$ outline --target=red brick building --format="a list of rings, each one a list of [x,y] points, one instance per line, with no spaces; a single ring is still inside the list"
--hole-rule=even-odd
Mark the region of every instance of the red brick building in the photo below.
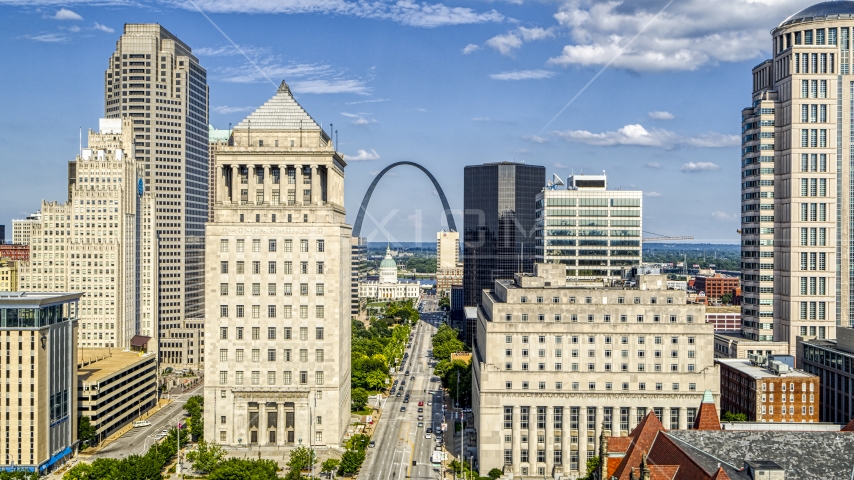
[[[693,287],[698,292],[703,291],[708,301],[719,300],[725,293],[730,293],[734,299],[741,295],[740,280],[738,277],[725,277],[720,274],[716,274],[710,277],[704,276],[695,277]]]
[[[4,257],[13,260],[29,260],[30,256],[30,249],[29,245],[11,244],[0,244],[0,257]]]
[[[818,376],[783,365],[776,371],[768,365],[753,365],[750,360],[738,359],[716,359],[715,363],[720,364],[721,397],[720,401],[722,411],[745,414],[748,421],[765,422],[820,422],[820,380]]]

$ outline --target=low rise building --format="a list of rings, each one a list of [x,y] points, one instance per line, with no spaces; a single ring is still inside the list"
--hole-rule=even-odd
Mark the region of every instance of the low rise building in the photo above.
[[[78,355],[77,374],[78,378],[77,401],[80,416],[87,416],[95,429],[97,438],[102,439],[125,426],[155,406],[157,402],[157,356],[153,353],[144,353],[111,349],[80,349]]]
[[[697,276],[694,280],[694,289],[700,292],[704,292],[708,302],[713,303],[720,300],[725,294],[731,294],[731,300],[740,295],[740,279],[737,277],[730,277],[719,274],[715,274],[711,276]]]
[[[854,422],[846,427],[812,424],[790,423],[772,423],[750,424],[746,422],[719,424],[713,399],[707,397],[700,407],[700,413],[693,429],[673,431],[665,428],[655,415],[650,414],[627,436],[612,436],[603,438],[598,478],[610,480],[663,480],[763,480],[828,479],[850,478],[854,460],[850,453],[854,447]]]
[[[20,244],[8,243],[6,244],[0,244],[0,257],[5,257],[17,261],[29,260],[30,256],[30,245]]]
[[[17,291],[18,287],[18,273],[17,262],[8,258],[0,257],[0,291],[13,292]]]
[[[820,417],[823,422],[845,423],[854,417],[854,329],[845,327],[836,327],[837,340],[797,338],[797,356],[799,364],[806,371],[819,377],[821,386],[820,405]]]
[[[730,358],[747,359],[749,355],[757,354],[766,356],[777,355],[788,355],[789,351],[789,347],[787,342],[777,342],[769,340],[755,340],[742,336],[741,333],[715,333],[714,338],[714,350],[715,358]]]
[[[204,319],[182,319],[177,326],[162,334],[159,340],[159,358],[162,363],[187,365],[193,368],[200,367],[204,361]]]
[[[7,390],[6,414],[0,417],[0,431],[16,433],[0,437],[0,465],[0,469],[16,469],[46,473],[55,469],[57,464],[70,458],[77,443],[77,406],[74,398],[77,390],[76,348],[80,293],[56,293],[0,292],[0,341],[4,345],[7,388],[13,380],[9,372],[16,371],[17,385],[11,394],[18,399],[10,403]]]
[[[37,211],[23,219],[12,219],[12,244],[29,245],[33,226],[41,222],[41,212]]]
[[[721,411],[746,414],[748,421],[765,422],[819,422],[820,389],[819,378],[815,375],[791,368],[786,362],[759,355],[753,355],[750,360],[734,359],[716,359],[721,368],[720,374],[721,384]]]
[[[477,446],[481,472],[496,468],[521,477],[562,475],[560,478],[576,478],[585,473],[587,460],[596,456],[600,435],[628,435],[650,412],[655,412],[671,429],[685,429],[694,424],[698,407],[707,389],[715,399],[720,386],[718,367],[713,363],[712,327],[704,322],[704,306],[686,304],[686,291],[666,290],[666,278],[661,275],[637,276],[636,288],[568,286],[564,264],[535,264],[535,274],[517,274],[513,280],[496,280],[492,290],[484,290],[477,314],[477,330],[473,362],[473,413],[479,438]]]
[[[712,323],[715,333],[741,333],[741,308],[738,306],[710,306],[706,308],[706,323]]]
[[[376,299],[384,301],[408,299],[417,299],[420,295],[420,285],[414,281],[402,281],[397,278],[397,265],[392,256],[389,248],[379,266],[379,280],[365,280],[359,283],[359,294],[360,298]]]

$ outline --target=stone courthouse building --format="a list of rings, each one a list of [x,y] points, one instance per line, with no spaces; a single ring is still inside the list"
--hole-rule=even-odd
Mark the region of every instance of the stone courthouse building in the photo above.
[[[215,154],[216,195],[213,222],[206,224],[206,335],[205,437],[225,445],[274,445],[283,446],[339,444],[348,423],[350,407],[350,321],[349,308],[351,227],[344,222],[344,157],[334,149],[330,138],[295,100],[284,81],[274,96],[235,127],[233,145],[223,145]]]

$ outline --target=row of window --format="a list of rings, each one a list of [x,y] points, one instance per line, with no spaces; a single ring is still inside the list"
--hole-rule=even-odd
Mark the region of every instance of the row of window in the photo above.
[[[547,413],[547,407],[540,406],[536,407],[523,406],[519,407],[518,414],[514,415],[514,406],[503,406],[503,426],[504,430],[510,430],[517,426],[522,430],[534,429],[539,430],[545,430],[547,422],[551,421],[555,430],[563,431],[565,425],[571,431],[580,431],[586,429],[588,433],[588,438],[593,437],[595,430],[601,426],[606,431],[611,431],[613,426],[614,414],[619,412],[620,429],[628,432],[631,407],[600,407],[602,411],[601,419],[597,422],[597,407],[553,407],[553,412],[550,419]],[[681,408],[674,407],[670,409],[670,429],[679,429],[679,417]],[[637,407],[635,420],[636,424],[641,422],[646,416],[648,411],[646,407]],[[697,408],[686,408],[688,427],[694,424]],[[664,407],[654,407],[653,412],[664,422]],[[556,436],[554,444],[557,448],[561,443],[560,436]],[[512,443],[512,437],[505,435],[505,443]],[[523,443],[527,443],[527,435],[519,435]],[[545,443],[545,438],[538,435],[538,443]],[[569,443],[578,443],[577,438]],[[568,412],[566,423],[564,412]],[[673,384],[677,391],[679,384]],[[595,443],[592,439],[587,443]]]
[[[827,80],[802,80],[801,89],[801,98],[827,98]]]
[[[269,370],[266,374],[266,385],[277,385],[278,372]],[[309,381],[309,371],[299,371],[297,374],[297,383],[301,385],[307,385]],[[249,384],[254,385],[261,385],[261,371],[251,371],[250,374]],[[281,384],[288,385],[293,384],[293,376],[291,371],[283,371]],[[229,385],[229,371],[219,371],[219,385]],[[236,371],[234,374],[234,384],[239,385],[244,385],[244,371]],[[320,371],[315,371],[315,385],[324,385],[324,372]]]
[[[826,154],[801,154],[801,172],[827,172],[827,163]]]
[[[579,314],[567,314],[569,315],[558,314],[554,314],[551,319],[556,323],[562,323],[565,318],[571,323],[579,323]],[[642,323],[649,318],[642,315],[635,315],[633,319],[634,323]],[[596,315],[587,313],[585,322],[590,323],[597,323]],[[612,323],[612,316],[608,314],[601,315],[601,323]],[[528,322],[532,314],[523,313],[519,315],[520,322]],[[662,323],[662,315],[654,314],[651,319],[653,323]],[[516,320],[514,315],[509,313],[504,315],[504,321],[509,322]],[[539,322],[546,322],[546,314],[536,314],[536,320]],[[678,323],[678,315],[669,315],[668,319],[671,324]],[[629,316],[622,313],[619,317],[619,323],[627,323]],[[686,315],[685,321],[690,324],[694,322],[694,315]]]
[[[616,353],[611,350],[602,350],[604,358],[608,358],[617,357]],[[552,354],[556,358],[563,358],[563,349],[555,349]],[[529,349],[521,349],[521,357],[526,358],[533,355]],[[546,358],[546,349],[537,349],[537,357],[542,358]],[[656,350],[652,352],[654,358],[663,358],[663,350]],[[573,348],[570,352],[571,358],[579,358],[579,350]],[[646,350],[638,350],[635,355],[639,358],[646,358]],[[597,354],[598,350],[588,350],[588,358],[595,358]],[[629,350],[621,350],[619,355],[623,358],[629,358]],[[677,349],[670,352],[670,358],[679,358],[679,353]],[[513,349],[505,349],[505,357],[513,357]],[[691,349],[688,353],[688,358],[695,358],[695,351]]]
[[[573,304],[577,303],[592,304],[594,303],[594,297],[590,296],[583,297],[580,301],[575,296],[571,296],[566,299],[568,303]],[[531,300],[536,303],[545,303],[546,298],[542,296],[536,296]],[[649,304],[660,304],[659,299],[656,297],[648,297]],[[616,299],[616,304],[626,304],[626,297],[621,296]],[[633,297],[632,302],[634,304],[642,304],[642,297]],[[557,296],[553,296],[551,299],[551,303],[561,303],[561,297]],[[520,297],[520,303],[529,303],[529,297],[524,295]],[[674,300],[673,297],[666,297],[665,302],[667,304],[673,304]]]
[[[587,369],[584,371],[591,372],[630,372],[630,367],[628,363],[623,363],[618,366],[610,363],[605,363],[601,369],[597,369],[596,362],[586,363]],[[670,364],[669,372],[673,373],[684,372],[696,372],[696,364],[687,364],[684,369],[680,369],[679,364]],[[532,365],[526,362],[522,362],[520,371],[534,371]],[[647,372],[646,364],[641,363],[636,365],[635,371],[640,372]],[[653,365],[653,372],[661,373],[665,371],[659,362]],[[548,371],[546,363],[538,363],[536,366],[536,371]],[[578,363],[570,363],[570,371],[575,372],[581,371]],[[504,366],[504,371],[514,371],[513,364],[507,361]],[[554,364],[554,371],[563,371],[563,364],[559,362]],[[688,352],[692,354],[695,352]]]
[[[261,340],[261,327],[250,327],[251,337],[245,337],[245,327],[235,327],[235,340],[241,340],[246,339],[257,340]],[[283,327],[282,338],[286,340],[294,339],[292,327]],[[266,339],[273,340],[277,339],[277,327],[267,327],[267,334]],[[299,327],[299,340],[308,340],[309,332],[309,327]],[[229,327],[220,327],[220,339],[226,340],[229,339]],[[324,327],[315,327],[315,339],[320,340],[324,339]]]
[[[250,349],[251,361],[256,363],[261,361],[261,349]],[[234,350],[234,358],[236,362],[241,362],[245,361],[244,349],[240,348]],[[272,362],[277,361],[277,349],[267,349],[266,360]],[[287,362],[293,361],[293,354],[292,349],[284,349],[281,360]],[[323,349],[315,349],[314,362],[323,362],[325,357]],[[308,349],[300,349],[298,352],[300,362],[308,362]],[[219,355],[221,361],[226,362],[229,358],[229,349],[220,349]]]
[[[261,296],[261,283],[252,283],[250,286],[251,296]],[[268,282],[266,291],[268,296],[277,296],[277,284]],[[293,283],[284,283],[282,292],[284,296],[293,296]],[[315,296],[325,296],[325,283],[315,283]],[[235,292],[236,296],[244,296],[246,292],[245,283],[237,283],[235,286]],[[300,296],[307,296],[309,293],[309,283],[300,283],[299,288]],[[229,296],[229,283],[220,283],[220,296]]]
[[[827,203],[800,203],[800,221],[804,222],[809,221],[821,221],[819,222],[827,221]]]
[[[661,382],[656,382],[647,389],[647,382],[639,382],[637,385],[637,391],[665,391],[665,384]],[[570,391],[581,391],[581,382],[570,382]],[[554,390],[559,391],[564,391],[564,382],[559,381],[554,383]],[[604,382],[604,391],[614,391],[614,386],[613,382]],[[588,382],[587,391],[597,391],[597,382]],[[621,391],[630,391],[631,387],[630,382],[621,382]],[[541,381],[537,383],[537,390],[547,390],[547,382]],[[673,382],[670,386],[670,391],[680,391],[680,383]],[[530,382],[526,381],[521,381],[521,390],[530,390]],[[688,391],[693,392],[697,391],[696,383],[688,383]],[[513,390],[513,381],[505,381],[505,390]],[[556,409],[561,407],[554,407]]]
[[[605,345],[616,344],[616,338],[606,334],[603,339]],[[587,344],[596,344],[596,338],[600,335],[591,334],[585,336]],[[534,342],[528,334],[519,336],[522,344],[528,344]],[[581,335],[569,335],[569,341],[573,344],[580,344]],[[653,336],[653,343],[657,345],[664,344],[664,336]],[[538,344],[545,344],[547,341],[547,335],[539,335],[535,337]],[[670,336],[670,345],[676,345],[680,343],[680,336]],[[622,345],[629,345],[629,336],[619,336],[619,340]],[[554,343],[559,345],[563,343],[563,335],[554,335]],[[637,344],[642,345],[646,344],[646,336],[636,336]],[[514,341],[514,335],[505,335],[505,344],[512,344]],[[692,336],[687,336],[687,345],[694,345],[696,342],[696,337]]]
[[[266,310],[267,314],[266,318],[277,318],[278,310],[277,305],[268,305]],[[246,318],[246,307],[243,305],[237,305],[235,308],[235,318]],[[261,318],[261,305],[250,305],[251,318]],[[281,310],[284,318],[293,318],[293,306],[289,305],[284,305]],[[325,307],[322,305],[315,305],[315,318],[320,319],[325,318]],[[299,305],[299,318],[304,319],[308,319],[309,305]],[[228,305],[220,305],[220,316],[227,319],[230,315],[230,309]]]
[[[278,247],[278,240],[270,238],[267,242],[267,252],[276,252]],[[283,247],[283,252],[293,252],[293,239],[282,239]],[[230,239],[220,239],[220,252],[225,253],[229,252],[230,244]],[[251,252],[261,252],[261,239],[251,239]],[[299,239],[299,252],[309,252],[309,239]],[[245,239],[238,239],[235,241],[236,247],[236,252],[241,253],[245,252]],[[316,242],[316,252],[325,252],[325,241],[319,238]]]
[[[827,196],[827,179],[823,178],[815,179],[817,178],[801,178],[801,196],[818,196],[823,197]]]
[[[793,54],[795,62],[795,73],[810,74],[808,73],[819,74],[835,73],[835,53],[805,53],[799,54]]]
[[[827,129],[801,129],[801,148],[823,148],[827,147]]]
[[[774,415],[774,407],[775,406],[771,405],[767,407],[767,413]],[[794,415],[795,406],[788,406],[788,415]],[[766,405],[760,405],[760,414],[766,414]],[[806,415],[807,410],[807,406],[801,406],[801,415]],[[780,406],[780,413],[784,415],[786,414],[786,406]],[[813,405],[808,407],[809,415],[814,415],[814,409]]]
[[[293,261],[284,261],[282,267],[282,271],[278,273],[278,263],[275,261],[267,261],[267,274],[275,274],[279,273],[286,274],[294,274]],[[251,261],[250,266],[250,274],[262,274],[261,261]],[[246,265],[244,261],[236,261],[236,265],[235,274],[246,274]],[[308,274],[310,271],[308,261],[300,261],[298,274]],[[323,274],[325,270],[325,266],[323,261],[316,261],[314,271],[318,274]],[[221,261],[220,274],[229,274],[229,261]]]

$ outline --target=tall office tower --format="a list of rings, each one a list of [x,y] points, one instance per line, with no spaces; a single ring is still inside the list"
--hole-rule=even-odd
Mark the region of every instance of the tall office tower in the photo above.
[[[206,345],[205,436],[225,445],[331,445],[340,443],[350,419],[350,351],[351,227],[345,223],[344,194],[344,161],[320,126],[302,109],[283,80],[276,94],[234,128],[234,146],[222,147],[216,154],[217,192],[213,221],[206,226]]]
[[[366,260],[368,243],[366,238],[362,237],[351,237],[351,278],[350,295],[351,309],[350,313],[352,317],[358,316],[360,309],[359,282],[365,279],[367,272],[367,265]]]
[[[0,244],[4,244],[6,240],[6,234],[5,225],[0,225]]]
[[[464,243],[463,262],[464,274],[463,283],[466,306],[476,306],[480,304],[482,289],[492,289],[494,280],[512,278],[515,272],[532,272],[535,255],[536,205],[535,197],[545,187],[545,167],[506,162],[464,167]],[[467,344],[472,345],[475,333],[473,321],[467,325],[464,334]]]
[[[607,190],[607,177],[603,175],[574,175],[568,179],[566,189],[546,189],[537,195],[537,236],[536,257],[538,262],[565,264],[567,271],[567,280],[572,281],[600,281],[621,279],[625,268],[640,265],[642,258],[641,232],[642,228],[642,191]]]
[[[156,320],[159,324],[159,343],[175,343],[183,332],[202,322],[204,314],[204,225],[208,218],[209,149],[208,132],[208,90],[205,71],[187,45],[158,24],[126,24],[105,72],[105,113],[108,118],[130,117],[133,123],[137,162],[143,166],[144,191],[152,193],[156,202],[154,209],[158,255],[153,266],[161,272],[158,287],[159,304]],[[164,358],[160,361],[170,361],[177,357]]]
[[[854,1],[819,3],[792,15],[771,32],[773,57],[753,68],[752,106],[743,110],[742,191],[742,245],[744,292],[743,323],[745,336],[755,339],[787,342],[791,353],[795,353],[797,335],[834,338],[836,325],[849,326],[854,318],[854,283],[851,278],[853,259],[851,210],[854,166],[848,159],[852,150],[852,128],[848,119],[854,111],[854,83],[851,79],[851,36],[854,25]]]
[[[77,443],[77,351],[76,344],[80,293],[41,293],[1,292],[0,297],[0,325],[8,366],[16,370],[19,383],[29,386],[17,389],[16,400],[6,407],[6,415],[0,416],[0,429],[17,433],[0,437],[0,448],[5,454],[0,456],[0,469],[34,471],[45,474],[54,470],[71,457]]]
[[[477,312],[477,342],[473,352],[472,410],[474,414],[480,472],[496,468],[526,478],[579,478],[585,475],[588,460],[598,454],[601,435],[625,436],[653,410],[668,430],[685,429],[693,424],[705,390],[711,390],[715,403],[719,403],[720,374],[713,357],[713,326],[704,321],[704,306],[687,304],[687,292],[667,289],[665,275],[638,275],[635,289],[600,285],[568,286],[563,265],[537,263],[534,274],[519,274],[513,279],[496,279],[494,289],[483,293],[484,300]]]
[[[29,245],[32,233],[33,226],[37,224],[41,221],[41,213],[40,211],[28,216],[24,219],[12,219],[12,243],[20,245]]]
[[[156,270],[150,262],[156,249],[150,218],[151,194],[139,191],[138,180],[141,171],[134,159],[134,136],[132,119],[101,119],[99,130],[88,132],[88,146],[71,162],[75,176],[69,179],[71,198],[67,203],[43,202],[39,222],[32,226],[30,259],[20,263],[20,291],[74,291],[85,292],[81,301],[79,347],[128,348],[136,335],[155,337],[157,325],[154,321]]]
[[[462,284],[463,278],[463,267],[460,261],[460,244],[459,233],[455,231],[443,231],[437,232],[437,252],[436,285],[437,291],[443,295],[449,293],[452,285],[458,285]]]

